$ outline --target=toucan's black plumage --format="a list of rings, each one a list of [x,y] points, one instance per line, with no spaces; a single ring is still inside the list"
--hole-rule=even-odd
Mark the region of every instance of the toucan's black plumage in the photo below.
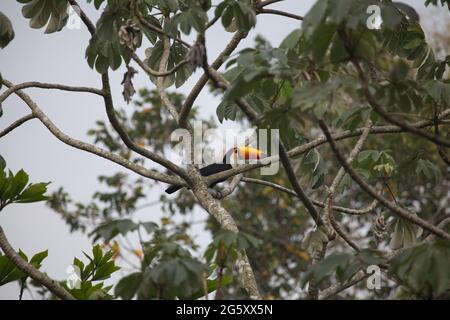
[[[221,172],[232,169],[232,162],[233,164],[232,157],[238,156],[244,159],[259,159],[263,154],[260,150],[248,147],[244,147],[240,148],[234,148],[230,150],[225,154],[223,158],[222,163],[214,163],[204,167],[199,170],[202,176],[209,176]],[[183,188],[182,186],[170,185],[165,191],[166,193],[171,194]],[[221,182],[227,180],[225,179],[212,183],[209,187],[212,187]]]
[[[216,173],[222,172],[227,170],[232,169],[232,165],[228,163],[214,163],[202,168],[199,170],[202,176],[207,176],[212,175]],[[165,190],[166,193],[171,194],[183,188],[182,186],[178,186],[172,185]],[[218,183],[225,181],[227,179],[223,179],[225,180],[218,181],[209,186],[212,187]]]

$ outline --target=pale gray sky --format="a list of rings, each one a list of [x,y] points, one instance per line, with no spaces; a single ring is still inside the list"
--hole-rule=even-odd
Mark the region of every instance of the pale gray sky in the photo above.
[[[84,58],[89,35],[83,25],[80,31],[65,28],[59,33],[45,35],[42,29],[36,30],[28,27],[28,22],[21,14],[21,4],[12,0],[0,1],[0,10],[10,18],[13,24],[16,36],[6,49],[0,51],[0,71],[4,78],[16,83],[34,81],[100,87],[100,77],[98,73],[90,69]],[[117,172],[121,167],[90,154],[66,146],[50,134],[38,120],[32,120],[0,140],[0,152],[13,172],[23,168],[29,173],[31,182],[51,181],[50,192],[63,185],[75,200],[87,202],[98,187],[97,176]],[[82,250],[89,251],[92,245],[87,237],[78,233],[70,234],[68,226],[57,215],[40,203],[8,206],[0,215],[0,223],[14,248],[30,254],[49,249],[49,256],[44,262],[42,269],[55,279],[66,278],[65,270],[75,256],[80,256]],[[102,102],[98,97],[88,94],[26,89],[31,96],[61,130],[75,138],[91,142],[86,133],[98,119],[106,119]],[[299,26],[297,21],[271,15],[259,15],[256,30],[252,30],[247,39],[240,44],[239,49],[252,45],[255,35],[263,34],[273,45],[277,45],[291,30]],[[30,111],[28,107],[13,95],[3,103],[4,116],[0,118],[0,130]],[[224,32],[220,23],[207,32],[208,54],[211,60],[226,44],[231,34]],[[304,15],[314,1],[287,0],[271,7]],[[205,117],[215,114],[218,98],[211,96],[206,89],[199,97],[196,103]],[[118,71],[111,73],[111,82],[115,106],[123,105],[121,82],[124,70],[123,64]],[[15,283],[0,287],[0,299],[17,299],[19,290]],[[154,86],[141,71],[134,79],[135,88]],[[156,207],[149,212],[141,212],[137,219],[158,221],[160,214]],[[79,0],[81,6],[93,20],[99,16],[93,6]],[[188,93],[199,76],[199,71],[178,91]],[[422,13],[424,0],[404,1],[410,3]],[[159,194],[149,194],[149,200],[158,198]],[[204,218],[206,214],[198,209],[197,215]],[[202,234],[200,226],[193,231]],[[30,298],[27,292],[23,298]]]

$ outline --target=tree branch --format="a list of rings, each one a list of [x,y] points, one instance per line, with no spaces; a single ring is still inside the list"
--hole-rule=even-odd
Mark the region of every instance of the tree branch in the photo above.
[[[128,134],[119,122],[116,116],[114,108],[112,99],[108,73],[102,74],[102,80],[104,95],[104,101],[107,115],[109,120],[113,127],[117,132],[122,140],[128,148],[145,157],[159,164],[188,181],[189,177],[184,169],[183,169],[174,163],[151,151],[145,148],[141,147],[132,141]]]
[[[40,271],[33,266],[27,262],[20,256],[17,253],[12,247],[8,241],[4,232],[0,225],[0,246],[5,255],[6,255],[17,268],[33,279],[40,283],[44,286],[56,296],[64,300],[75,300],[75,298],[56,281],[47,276],[46,274]]]
[[[164,82],[165,78],[161,77],[157,79],[157,90],[160,97],[163,103],[176,122],[179,123],[179,116],[178,112],[175,107],[171,102],[168,97],[165,91]],[[162,41],[163,41],[163,51],[160,62],[159,67],[159,72],[163,72],[166,68],[167,63],[169,59],[170,51],[170,40],[165,36]]]
[[[209,78],[208,75],[204,73],[197,82],[192,89],[186,99],[184,103],[180,112],[179,121],[180,126],[183,127],[184,126],[189,114],[196,99],[206,84]],[[234,51],[242,39],[248,35],[246,33],[239,31],[235,33],[231,40],[224,49],[217,57],[210,66],[212,68],[216,70],[220,68],[220,67],[228,56]]]
[[[131,55],[132,59],[150,76],[158,77],[162,77],[170,75],[174,73],[180,68],[189,62],[187,59],[181,61],[171,69],[164,71],[158,71],[154,70],[144,63],[135,52],[132,52]]]
[[[154,170],[150,170],[127,160],[115,154],[95,146],[75,139],[65,134],[56,126],[53,123],[38,106],[28,95],[21,90],[17,90],[15,93],[25,102],[32,111],[33,114],[41,121],[54,136],[64,143],[78,149],[83,150],[109,160],[137,173],[142,176],[163,182],[171,184],[183,185],[185,183],[180,178],[160,173]],[[5,79],[2,80],[6,87],[13,87],[12,83]]]
[[[323,132],[327,138],[334,153],[344,169],[357,184],[367,193],[372,197],[377,200],[393,213],[419,226],[444,239],[450,240],[450,234],[422,219],[413,213],[401,207],[397,207],[381,195],[378,194],[376,190],[366,183],[346,161],[343,157],[336,145],[336,144],[323,120],[319,120],[319,124]]]
[[[74,10],[80,17],[83,22],[86,26],[91,35],[94,35],[96,29],[94,24],[92,22],[84,12],[78,4],[76,0],[68,0],[68,1]]]
[[[142,15],[142,14],[138,9],[138,8],[135,4],[135,0],[132,1],[132,5],[134,8],[134,12],[135,14],[138,18],[139,22],[149,29],[165,37],[168,37],[182,44],[188,48],[192,47],[186,42],[180,38],[172,36],[168,34],[161,29],[153,25],[147,21],[145,19]]]
[[[211,183],[226,179],[237,174],[246,172],[269,165],[274,162],[279,161],[279,156],[273,156],[262,160],[255,164],[250,164],[242,165],[220,173],[212,175],[207,178],[208,183]],[[297,157],[307,152],[328,142],[325,136],[323,136],[295,148],[288,151],[288,155],[292,158]],[[385,134],[407,132],[398,126],[386,125],[388,126],[373,126],[370,131],[370,134]],[[337,141],[356,137],[361,135],[363,131],[363,127],[352,131],[348,130],[341,133],[333,134],[333,139]],[[418,128],[433,126],[434,122],[431,120],[424,120],[411,124]],[[450,109],[447,109],[439,115],[439,122],[450,115]]]
[[[234,176],[232,180],[224,189],[219,192],[219,199],[222,199],[232,194],[239,184],[239,183],[243,177],[242,173],[238,175]]]
[[[450,148],[450,141],[445,139],[441,137],[422,130],[408,123],[400,121],[387,112],[386,112],[372,93],[369,88],[369,82],[362,69],[358,61],[354,57],[351,60],[357,71],[362,84],[362,88],[366,98],[373,110],[389,123],[397,125],[405,131],[407,131],[422,137],[433,142],[438,145],[446,146],[446,147]]]
[[[26,122],[35,118],[37,117],[31,113],[19,119],[14,122],[9,126],[2,131],[0,133],[0,138],[4,136],[18,127]]]
[[[357,244],[350,239],[349,235],[347,235],[336,220],[333,210],[333,200],[335,191],[341,182],[345,174],[345,169],[341,167],[338,172],[333,181],[329,189],[325,202],[327,204],[324,211],[324,214],[337,234],[350,246],[355,250],[358,251],[360,250]],[[372,126],[372,121],[368,119],[365,127],[363,130],[363,132],[347,159],[347,163],[350,165],[354,160],[361,150],[364,143],[368,137],[370,130]]]

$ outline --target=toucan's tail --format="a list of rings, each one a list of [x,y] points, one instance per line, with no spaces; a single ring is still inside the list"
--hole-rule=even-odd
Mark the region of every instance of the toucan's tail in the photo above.
[[[167,194],[171,194],[181,189],[183,187],[177,186],[172,186],[168,187],[165,191]]]

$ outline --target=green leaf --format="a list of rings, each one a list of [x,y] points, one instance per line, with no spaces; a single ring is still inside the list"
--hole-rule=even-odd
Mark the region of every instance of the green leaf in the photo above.
[[[227,103],[223,100],[219,105],[216,110],[216,114],[220,123],[222,123],[224,119],[234,121],[236,118],[237,110],[237,106],[235,103],[231,102],[232,103]]]
[[[114,220],[106,222],[102,224],[92,231],[88,236],[94,236],[94,241],[99,240],[97,239],[102,238],[107,242],[108,242],[112,239],[118,235],[124,235],[128,233],[137,229],[139,225],[135,223],[129,219],[122,219],[120,220]]]
[[[0,48],[5,48],[13,39],[15,35],[14,32],[10,19],[0,11]],[[1,78],[0,80],[0,89],[1,87]],[[0,116],[1,118],[1,113]]]
[[[426,243],[405,250],[393,260],[389,268],[389,274],[394,275],[401,283],[409,288],[419,297],[424,298],[436,298],[445,292],[450,289],[450,276],[448,272],[450,268],[450,243],[447,241],[438,241],[434,243]]]
[[[219,285],[219,280],[217,279],[208,279],[207,282],[207,291],[208,293],[212,293],[217,290],[217,289]],[[220,282],[220,287],[223,288],[231,284],[232,284],[233,280],[232,276],[227,274],[222,277],[222,278]],[[201,288],[190,296],[185,299],[192,300],[196,300],[201,298],[204,297],[205,293],[203,288]]]
[[[120,269],[120,267],[116,266],[114,261],[108,261],[96,269],[96,271],[92,277],[92,281],[95,281],[102,280],[110,278],[111,274]]]
[[[48,250],[43,251],[36,254],[31,258],[30,262],[34,267],[39,269],[43,260],[48,257]]]
[[[330,276],[334,272],[340,271],[341,272],[346,269],[352,259],[352,255],[344,253],[333,253],[318,262],[309,268],[305,273],[301,281],[302,286],[305,286],[307,282],[313,279],[319,284],[326,278]],[[352,271],[353,275],[357,270],[353,269]]]
[[[51,33],[59,31],[66,25],[68,17],[68,0],[20,0],[17,2],[23,3],[22,13],[25,18],[30,19],[30,27],[38,29],[47,25],[45,33]]]

